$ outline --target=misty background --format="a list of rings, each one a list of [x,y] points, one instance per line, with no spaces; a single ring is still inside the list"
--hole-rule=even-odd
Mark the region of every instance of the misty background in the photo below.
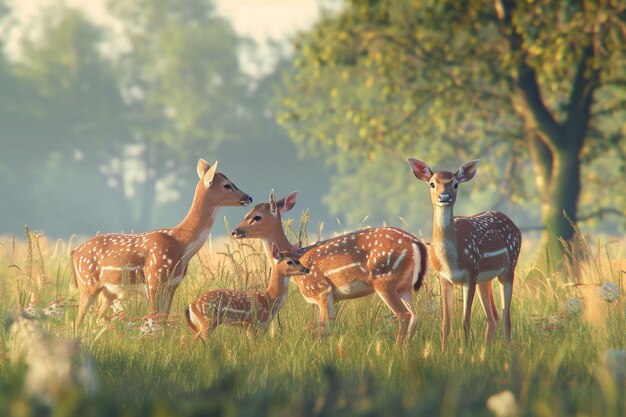
[[[309,157],[290,141],[285,131],[275,123],[275,91],[280,88],[281,74],[288,66],[289,40],[275,38],[296,30],[298,25],[312,24],[319,6],[315,3],[279,7],[265,12],[265,19],[295,12],[296,18],[283,27],[275,23],[273,31],[259,26],[246,33],[237,33],[229,16],[243,26],[259,8],[232,9],[233,2],[225,2],[221,10],[212,1],[169,1],[109,2],[109,10],[103,9],[105,2],[40,1],[30,2],[4,2],[0,11],[0,33],[4,53],[0,59],[1,122],[0,144],[0,234],[22,234],[24,223],[53,237],[65,238],[72,234],[90,235],[105,231],[143,231],[156,227],[173,226],[187,213],[197,181],[195,170],[197,159],[219,160],[219,169],[258,202],[265,201],[273,187],[280,196],[301,189],[297,209],[310,208],[313,223],[330,215],[320,198],[327,193],[332,169],[319,157]],[[224,234],[223,215],[237,224],[249,208],[223,208],[212,234]]]
[[[540,198],[522,190],[533,182],[535,175],[520,144],[478,141],[469,136],[460,144],[455,136],[408,136],[400,152],[376,152],[356,144],[341,149],[342,132],[328,140],[322,124],[308,130],[316,139],[303,139],[290,121],[280,117],[293,108],[293,99],[306,106],[314,94],[318,110],[297,111],[305,131],[308,113],[313,124],[332,111],[326,106],[337,94],[332,90],[296,91],[293,80],[307,73],[298,69],[303,55],[299,45],[314,25],[318,34],[353,1],[269,1],[149,0],[125,1],[35,0],[27,2],[0,0],[0,145],[0,234],[22,234],[25,224],[54,238],[118,231],[140,231],[176,225],[188,211],[197,179],[194,168],[200,156],[212,164],[219,159],[219,169],[258,202],[266,200],[271,188],[280,196],[300,189],[294,217],[306,208],[311,211],[310,231],[323,221],[325,233],[369,225],[399,225],[414,233],[429,236],[432,212],[427,186],[414,179],[405,160],[408,155],[429,161],[434,168],[454,170],[465,160],[482,158],[476,180],[464,185],[455,212],[462,215],[493,208],[503,210],[529,232],[540,227]],[[623,210],[623,141],[585,166],[581,210],[601,202]],[[591,218],[582,228],[610,234],[623,234],[623,218],[611,215]],[[223,216],[234,226],[249,208],[223,208],[212,235],[224,235]],[[610,185],[603,187],[602,176],[611,177]],[[361,128],[354,137],[368,136]],[[339,112],[331,117],[353,117]],[[358,92],[345,91],[356,98]]]

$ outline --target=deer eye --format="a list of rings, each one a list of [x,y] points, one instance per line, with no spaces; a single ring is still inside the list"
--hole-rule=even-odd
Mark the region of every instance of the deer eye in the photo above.
[[[286,262],[288,263],[287,264],[291,266],[292,265],[294,265],[294,262],[290,260]]]
[[[224,188],[228,190],[232,189],[231,185],[230,184],[226,184],[225,183]]]
[[[458,187],[458,183],[455,183],[454,185],[454,189],[457,189]]]
[[[431,182],[430,185],[431,188],[435,188],[435,184]]]
[[[253,218],[253,221],[259,221],[263,218],[261,216],[257,215]]]

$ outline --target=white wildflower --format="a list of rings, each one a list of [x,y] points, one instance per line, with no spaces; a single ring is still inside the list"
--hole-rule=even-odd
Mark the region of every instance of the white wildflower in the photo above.
[[[597,288],[597,293],[605,302],[610,303],[615,301],[619,299],[620,295],[620,289],[614,282],[604,281],[601,286]]]
[[[575,297],[571,297],[566,300],[565,305],[565,309],[568,314],[572,315],[576,315],[581,314],[584,308],[582,300],[578,298]]]
[[[117,314],[123,312],[124,310],[123,306],[121,302],[117,297],[113,302],[111,307],[114,314]]]
[[[9,345],[9,351],[11,359],[14,363],[23,359],[27,366],[24,388],[27,395],[34,397],[47,404],[53,405],[63,392],[81,387],[93,391],[97,384],[97,380],[93,364],[87,365],[76,360],[80,352],[80,345],[77,339],[68,340],[52,338],[39,327],[36,320],[20,315],[11,328],[11,341]]]
[[[24,314],[25,314],[30,317],[36,317],[40,315],[41,314],[41,310],[39,306],[35,303],[32,302],[28,304],[28,306],[23,309]]]
[[[60,303],[56,302],[51,302],[47,307],[43,309],[43,314],[48,317],[56,317],[62,315],[64,310],[64,306]]]
[[[140,333],[145,336],[150,336],[155,334],[159,331],[161,327],[159,323],[153,318],[151,317],[145,320],[144,320],[142,324],[139,329]]]
[[[517,415],[518,411],[518,406],[514,394],[509,390],[505,390],[488,398],[486,404],[488,409],[497,417],[512,417]]]

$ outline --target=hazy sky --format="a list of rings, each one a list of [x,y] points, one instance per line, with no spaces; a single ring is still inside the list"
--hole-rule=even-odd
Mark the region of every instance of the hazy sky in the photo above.
[[[341,2],[337,0],[215,0],[218,12],[229,19],[237,32],[241,35],[254,39],[259,45],[258,56],[242,56],[242,64],[245,70],[252,73],[270,71],[272,63],[268,42],[287,42],[290,35],[310,27],[319,17],[320,6],[337,8]],[[19,57],[19,40],[25,38],[36,40],[41,34],[39,23],[43,16],[50,17],[50,6],[65,4],[81,10],[95,23],[111,28],[113,33],[121,34],[122,28],[107,12],[105,5],[107,0],[8,0],[12,12],[5,26],[0,29],[8,33],[7,51],[10,56]],[[114,48],[107,44],[107,53],[124,48],[119,41]]]

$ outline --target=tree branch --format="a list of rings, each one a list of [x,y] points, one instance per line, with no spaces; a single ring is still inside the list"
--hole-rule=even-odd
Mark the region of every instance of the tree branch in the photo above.
[[[564,141],[563,128],[555,119],[547,107],[543,100],[537,78],[536,71],[526,61],[528,55],[524,47],[524,41],[523,36],[517,29],[513,23],[513,13],[516,7],[514,0],[495,0],[494,5],[496,16],[499,22],[500,31],[507,41],[511,52],[520,56],[517,62],[517,69],[516,86],[536,126],[541,132],[544,140],[548,145],[559,147],[564,145]]]
[[[596,211],[587,214],[582,216],[578,216],[577,222],[580,223],[598,217],[602,217],[607,214],[613,214],[623,218],[626,217],[626,212],[621,211],[617,209],[608,207],[610,208],[602,208]],[[531,231],[540,231],[547,230],[549,227],[542,225],[536,225],[532,226],[523,226],[519,229],[524,232]]]
[[[585,215],[578,216],[578,222],[582,222],[598,217],[602,217],[607,214],[612,214],[621,217],[626,217],[626,211],[625,211],[610,207],[604,207],[606,208],[601,208],[593,212],[589,213]]]
[[[588,131],[591,114],[591,108],[593,101],[593,95],[598,85],[599,73],[598,69],[592,68],[590,74],[588,74],[590,64],[595,53],[592,44],[584,48],[583,53],[577,68],[572,90],[569,99],[567,107],[568,113],[565,125],[568,132],[567,138],[574,141],[574,143],[569,143],[565,146],[575,146],[580,149]]]

